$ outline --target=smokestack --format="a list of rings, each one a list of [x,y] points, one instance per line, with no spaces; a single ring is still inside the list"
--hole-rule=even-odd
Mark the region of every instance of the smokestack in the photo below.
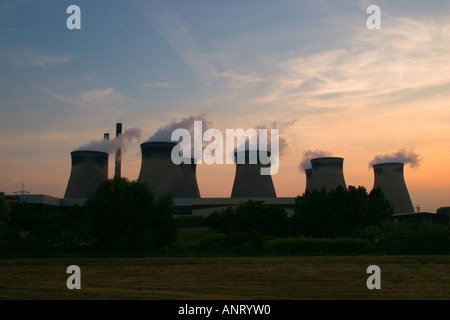
[[[264,165],[259,162],[259,150],[248,150],[244,151],[239,151],[234,153],[236,161],[239,157],[239,153],[245,153],[245,163],[243,164],[236,163],[236,172],[231,197],[234,198],[257,197],[271,197],[276,198],[276,194],[271,175],[261,175],[261,168],[264,167],[270,168],[270,164]],[[249,161],[252,156],[252,153],[256,153],[257,164],[250,164]]]
[[[306,183],[305,192],[310,191],[311,191],[312,172],[312,169],[310,168],[306,169],[305,168]]]
[[[156,195],[160,196],[165,194],[170,193],[176,198],[182,198],[186,196],[182,174],[179,165],[174,164],[171,158],[171,154],[173,147],[178,143],[170,142],[165,142],[160,141],[156,142],[146,142],[141,144],[142,161],[140,173],[138,179],[139,181],[148,183]]]
[[[389,162],[385,163],[373,164],[374,176],[374,188],[379,187],[383,192],[385,197],[390,203],[394,210],[394,214],[403,213],[414,213],[414,209],[406,185],[404,178],[404,163],[398,162]]]
[[[121,148],[119,147],[116,148],[115,159],[115,176],[120,177],[121,175]],[[122,124],[120,123],[116,123],[116,139],[122,135]]]
[[[94,192],[102,182],[108,179],[108,154],[103,152],[95,151],[73,151],[71,153],[72,165],[71,172],[65,193],[64,198],[71,199],[84,199],[94,193]]]
[[[320,191],[323,187],[328,191],[335,189],[339,186],[341,186],[345,189],[347,189],[346,184],[344,177],[343,170],[343,158],[335,157],[323,157],[319,158],[311,159],[311,164],[312,168],[311,175],[312,178],[309,186],[310,190],[316,190]]]
[[[185,196],[191,198],[200,198],[200,194],[198,185],[196,177],[196,163],[194,163],[194,158],[190,158],[191,163],[190,164],[182,163],[180,165],[181,174],[182,176],[185,189]]]

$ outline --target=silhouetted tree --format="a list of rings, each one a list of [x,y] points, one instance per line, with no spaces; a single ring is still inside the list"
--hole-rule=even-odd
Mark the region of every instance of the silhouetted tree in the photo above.
[[[343,187],[339,187],[328,192],[324,189],[320,190],[308,191],[301,196],[297,197],[295,203],[294,214],[292,218],[292,226],[294,233],[307,236],[320,237],[342,237],[351,236],[356,230],[380,223],[384,219],[392,215],[392,209],[380,189],[375,189],[369,195],[364,187],[359,187],[349,186],[346,191]]]
[[[436,213],[439,214],[444,214],[450,216],[450,207],[448,206],[444,207],[441,207],[437,209]]]
[[[262,201],[256,201],[250,200],[239,205],[235,208],[229,207],[221,211],[216,211],[204,219],[207,226],[216,231],[223,233],[257,233],[272,237],[277,237],[286,235],[288,231],[288,221],[286,211],[280,206],[271,204],[267,205]]]
[[[0,230],[5,227],[8,223],[10,219],[8,215],[11,209],[7,201],[4,197],[4,193],[2,192],[0,192]]]
[[[34,227],[42,223],[43,219],[43,216],[39,214],[34,211],[32,205],[25,202],[21,202],[13,205],[9,214],[10,220],[10,226],[15,228],[18,231],[30,231]]]
[[[64,249],[80,249],[86,246],[86,235],[84,227],[84,207],[75,206],[62,212],[55,212],[42,216],[42,222],[32,227],[27,239],[32,248],[41,248],[56,247]]]
[[[158,249],[172,242],[176,232],[174,217],[176,210],[171,196],[165,196],[158,198],[153,194],[147,184],[118,177],[116,177],[102,183],[96,191],[85,203],[86,217],[86,230],[92,245],[97,249],[109,251],[137,250]]]

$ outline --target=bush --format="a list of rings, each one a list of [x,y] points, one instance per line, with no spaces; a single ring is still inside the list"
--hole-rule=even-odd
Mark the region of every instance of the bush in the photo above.
[[[333,239],[323,238],[309,238],[303,237],[301,238],[285,238],[269,240],[262,245],[263,253],[271,255],[316,255],[339,254],[362,254],[375,252],[372,243],[368,240],[353,238],[337,238]]]
[[[437,224],[427,220],[405,221],[391,220],[393,221],[386,221],[379,226],[372,226],[367,228],[359,233],[361,237],[372,240],[376,245],[377,250],[386,254],[446,254],[450,253],[450,226],[447,225]]]
[[[26,240],[20,236],[19,232],[13,228],[9,228],[0,233],[0,252],[5,253],[16,253],[28,248],[28,244]]]
[[[214,233],[210,234],[209,234],[202,239],[198,245],[197,249],[201,253],[216,255],[217,254],[221,254],[226,252],[224,244],[225,235],[221,234]]]
[[[240,205],[235,208],[229,207],[221,211],[217,211],[205,218],[206,226],[220,233],[230,234],[233,233],[257,233],[272,237],[278,237],[287,235],[288,231],[288,220],[286,211],[281,207],[277,205],[266,205],[261,201],[256,201],[250,200]]]

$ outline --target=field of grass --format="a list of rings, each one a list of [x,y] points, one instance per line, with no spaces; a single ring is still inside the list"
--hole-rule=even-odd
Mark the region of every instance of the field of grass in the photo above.
[[[419,299],[450,299],[450,256],[438,255],[434,256],[383,256],[283,257],[217,258],[77,258],[55,259],[0,259],[0,299],[48,299],[52,300],[67,299],[159,299],[182,300],[215,299],[221,300],[242,299],[254,300],[347,299],[392,299],[396,300]],[[81,268],[81,290],[68,290],[65,282],[69,276],[66,272],[67,266],[75,264]],[[370,275],[366,273],[367,266],[377,264],[381,270],[381,290],[369,290],[366,285],[366,280]]]

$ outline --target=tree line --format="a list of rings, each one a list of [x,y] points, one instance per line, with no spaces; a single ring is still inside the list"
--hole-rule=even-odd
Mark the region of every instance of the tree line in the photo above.
[[[404,252],[403,243],[416,243],[415,248],[419,248],[418,240],[433,243],[437,251],[447,244],[450,249],[450,226],[439,226],[423,223],[400,223],[392,219],[393,209],[379,188],[368,193],[364,187],[350,186],[346,189],[339,187],[333,190],[309,191],[300,196],[296,197],[292,216],[288,216],[287,211],[279,205],[250,200],[235,207],[218,210],[206,217],[194,216],[179,217],[171,195],[157,197],[147,184],[116,177],[102,183],[93,195],[89,197],[83,207],[75,206],[66,211],[43,215],[36,213],[30,205],[22,203],[9,207],[5,199],[0,196],[0,252],[52,250],[71,252],[158,252],[172,248],[178,231],[184,228],[203,227],[211,231],[207,237],[203,237],[194,251],[198,253],[215,254],[229,253],[254,254],[265,252],[325,252],[330,249],[357,252],[377,248],[386,252]],[[448,214],[447,206],[438,210],[440,214]]]

